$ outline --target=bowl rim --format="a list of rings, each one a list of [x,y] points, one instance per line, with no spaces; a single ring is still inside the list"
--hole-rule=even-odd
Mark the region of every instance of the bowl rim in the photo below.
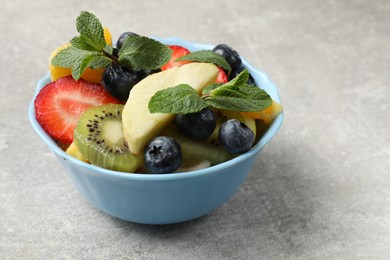
[[[50,149],[54,153],[64,159],[70,161],[74,164],[95,174],[101,174],[105,176],[116,177],[134,180],[145,181],[165,181],[192,178],[210,174],[216,174],[237,163],[243,161],[259,152],[276,134],[281,127],[283,121],[284,115],[283,111],[275,118],[262,138],[247,152],[225,162],[203,169],[187,172],[180,172],[164,174],[129,173],[110,170],[83,162],[73,157],[60,148],[57,144],[43,129],[36,119],[34,105],[34,101],[42,88],[51,81],[49,71],[37,83],[34,95],[28,109],[28,117],[33,128]],[[281,103],[278,90],[266,73],[253,67],[245,58],[241,57],[243,65],[247,68],[257,83],[260,81],[262,86],[267,86],[267,93],[276,101]],[[180,45],[186,47],[192,51],[202,49],[212,49],[214,45],[195,43],[172,37],[167,38],[151,37],[167,45]]]

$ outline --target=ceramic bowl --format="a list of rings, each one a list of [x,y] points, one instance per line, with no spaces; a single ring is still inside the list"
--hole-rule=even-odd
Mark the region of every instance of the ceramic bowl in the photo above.
[[[30,122],[38,135],[55,155],[69,177],[79,192],[94,206],[112,216],[128,221],[146,224],[167,224],[188,221],[205,215],[216,209],[231,198],[235,194],[246,178],[265,145],[275,136],[282,124],[283,118],[283,113],[276,118],[262,137],[251,150],[233,159],[212,167],[190,172],[158,175],[146,174],[127,173],[108,170],[82,162],[65,153],[47,134],[36,120],[34,108],[35,95],[28,110]],[[243,63],[254,78],[258,86],[266,90],[273,99],[280,103],[280,99],[276,87],[265,73],[255,69],[243,58]],[[163,43],[174,45],[181,45],[192,51],[203,49],[211,49],[213,46],[189,42],[174,38],[159,39]],[[37,83],[35,96],[50,80],[50,75],[48,74]]]

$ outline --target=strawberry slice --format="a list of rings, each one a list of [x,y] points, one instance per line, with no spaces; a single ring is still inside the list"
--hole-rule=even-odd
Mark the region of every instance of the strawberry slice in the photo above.
[[[216,83],[221,83],[223,84],[228,82],[228,77],[225,72],[221,67],[218,67],[219,71],[216,81]]]
[[[175,60],[181,57],[190,53],[190,51],[184,47],[176,45],[168,45],[169,48],[173,51],[172,56],[169,62],[168,62],[160,68],[162,69],[160,70],[166,70],[170,68],[182,65],[191,62],[189,61],[185,61],[175,62]]]
[[[97,106],[109,103],[120,103],[120,101],[108,94],[101,85],[88,82],[82,79],[76,81],[70,76],[59,79],[46,85],[37,96],[34,102],[35,111],[37,120],[46,132],[54,139],[66,144],[70,144],[73,140],[74,130],[80,116],[84,111],[93,106]]]

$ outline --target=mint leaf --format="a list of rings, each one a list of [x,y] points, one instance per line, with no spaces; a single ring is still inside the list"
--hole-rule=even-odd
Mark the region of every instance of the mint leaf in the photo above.
[[[225,85],[240,86],[246,84],[249,78],[249,71],[248,73],[247,69],[245,69],[237,75],[234,79],[226,83]]]
[[[80,34],[80,37],[83,37],[83,40],[87,40],[88,44],[96,50],[99,51],[103,50],[106,44],[104,36],[104,31],[102,26],[100,22],[96,17],[96,16],[91,13],[84,11],[82,11],[76,20],[76,26],[77,30]]]
[[[248,97],[222,96],[215,96],[206,100],[207,105],[218,109],[233,110],[231,111],[246,112],[259,111],[264,109],[268,107],[272,103],[272,99],[269,100],[267,99],[264,100],[252,99]]]
[[[206,107],[206,102],[198,95],[197,91],[190,86],[186,84],[181,84],[174,87],[169,88],[156,92],[154,96],[150,100],[148,106],[150,113],[160,113],[181,114],[194,113],[200,111]]]
[[[224,93],[228,90],[230,91],[234,90],[238,91],[239,90],[239,86],[245,85],[249,77],[249,73],[246,69],[244,70],[232,80],[224,84],[218,88],[216,88],[210,92],[210,95],[213,96],[221,96],[225,95]]]
[[[246,84],[242,85],[236,85],[240,82],[242,83],[246,73],[241,73],[235,78],[235,82],[231,83],[232,85],[226,87],[230,82],[221,87],[216,89],[215,95],[211,95],[206,99],[206,103],[210,106],[220,109],[224,109],[242,112],[257,111],[263,110],[268,107],[272,104],[272,99],[267,92],[255,86],[251,86]]]
[[[224,84],[218,83],[214,83],[202,89],[202,95],[206,95],[208,94],[215,89],[220,87]]]
[[[70,44],[74,47],[82,50],[91,51],[99,51],[99,49],[96,49],[93,45],[89,39],[89,38],[84,35],[80,35],[71,39]]]
[[[102,54],[98,56],[94,56],[94,58],[89,62],[88,67],[92,69],[105,68],[111,64],[112,62],[112,60]]]
[[[102,61],[97,62],[98,59],[101,59],[102,54],[98,52],[94,52],[83,50],[70,46],[60,51],[51,61],[53,65],[66,68],[72,68],[72,75],[75,80],[78,80],[90,63],[96,66],[102,63]]]
[[[211,98],[213,98],[217,96],[230,97],[244,98],[244,99],[248,97],[248,96],[238,90],[229,88],[224,88],[220,87],[218,90],[217,95],[210,95]]]
[[[210,106],[219,109],[244,112],[243,111],[247,110],[247,108],[248,104],[251,105],[251,103],[246,104],[246,102],[241,102],[246,99],[231,97],[217,96],[219,97],[215,97],[208,99],[206,99],[206,103]]]
[[[106,44],[103,50],[104,52],[110,55],[113,55],[114,48],[111,46],[107,44]]]
[[[224,70],[231,71],[231,67],[227,61],[220,55],[210,50],[199,50],[201,51],[196,51],[181,57],[175,60],[176,61],[193,61],[207,63],[212,63],[224,69]]]
[[[242,112],[257,111],[262,110],[270,106],[272,102],[272,98],[263,90],[257,87],[248,85],[246,83],[249,77],[249,72],[246,70],[244,70],[232,80],[225,84],[210,91],[209,96],[206,100],[207,104],[216,108],[220,109],[224,109]]]
[[[142,36],[133,35],[126,38],[119,52],[119,58],[118,60],[120,64],[129,68],[138,69],[157,69],[159,68],[170,60],[172,53],[171,49],[165,45],[153,39]]]
[[[76,80],[78,80],[86,69],[91,61],[95,58],[93,57],[95,56],[88,54],[83,58],[81,59],[79,63],[74,66],[72,66],[72,77]]]
[[[272,102],[272,99],[266,91],[255,86],[247,85],[248,84],[239,87],[239,91],[252,99],[258,100],[261,101],[266,101],[267,99],[267,102],[271,101],[270,106]]]

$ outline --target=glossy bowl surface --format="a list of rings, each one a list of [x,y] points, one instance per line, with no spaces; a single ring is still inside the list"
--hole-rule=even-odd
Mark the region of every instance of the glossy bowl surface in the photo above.
[[[166,224],[182,222],[200,217],[214,210],[230,199],[239,188],[245,179],[264,146],[274,137],[283,123],[283,113],[276,118],[262,138],[250,151],[224,163],[204,169],[190,172],[159,175],[127,173],[108,170],[82,162],[68,155],[49,137],[36,120],[34,106],[34,98],[44,86],[50,82],[50,75],[46,74],[37,84],[35,96],[30,104],[28,113],[30,121],[35,131],[55,155],[78,190],[92,205],[112,216],[132,222],[147,224]],[[255,69],[243,58],[243,63],[254,78],[258,86],[266,90],[273,99],[280,103],[278,90],[265,73]],[[177,38],[157,38],[161,42],[172,45],[181,45],[192,51],[203,49],[211,49],[213,46],[188,42]]]

